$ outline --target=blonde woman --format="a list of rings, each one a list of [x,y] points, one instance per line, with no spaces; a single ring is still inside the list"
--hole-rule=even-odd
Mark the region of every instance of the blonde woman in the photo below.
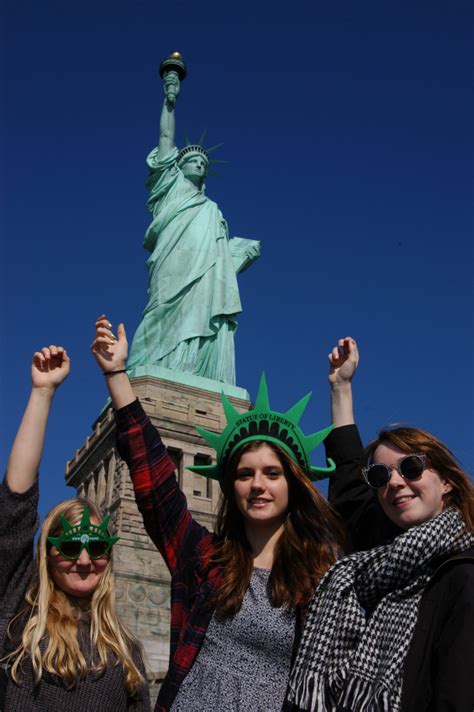
[[[34,354],[32,366],[32,389],[29,401],[13,445],[4,482],[0,486],[0,654],[2,666],[0,680],[0,709],[5,712],[26,712],[41,710],[52,712],[81,712],[85,710],[146,712],[150,707],[144,667],[138,643],[125,628],[115,612],[112,548],[117,538],[109,535],[108,522],[93,503],[85,499],[77,498],[60,503],[48,514],[43,525],[34,556],[33,541],[38,525],[37,505],[38,493],[37,473],[41,458],[47,421],[55,392],[68,375],[71,363],[63,347],[50,346]]]

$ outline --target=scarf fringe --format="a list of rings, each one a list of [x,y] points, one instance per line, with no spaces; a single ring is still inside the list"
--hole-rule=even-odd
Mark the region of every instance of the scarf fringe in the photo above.
[[[352,712],[397,712],[400,706],[391,699],[391,692],[383,685],[379,682],[374,685],[372,682],[356,678],[352,678],[347,684],[343,694],[339,699],[338,703],[342,708],[346,708]]]
[[[347,682],[341,674],[336,673],[331,676],[316,674],[306,676],[297,689],[290,689],[288,699],[300,709],[310,712],[397,712],[399,705],[392,706],[390,691],[383,685],[379,683],[375,686],[372,682],[358,678],[353,678]]]

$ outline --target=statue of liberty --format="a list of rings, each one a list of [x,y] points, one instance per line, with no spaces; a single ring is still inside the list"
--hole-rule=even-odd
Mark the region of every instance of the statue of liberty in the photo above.
[[[175,144],[175,105],[186,70],[180,54],[174,52],[160,67],[165,96],[160,122],[159,146],[151,151],[147,159],[149,170],[147,185],[150,193],[147,205],[153,217],[144,239],[144,247],[151,253],[147,261],[148,277],[148,301],[133,341],[128,366],[131,370],[139,366],[159,366],[208,378],[235,385],[235,364],[234,333],[237,325],[236,316],[242,310],[236,276],[259,256],[259,241],[236,238],[229,240],[228,226],[217,204],[205,196],[204,183],[210,163],[209,152],[199,143],[178,149]]]

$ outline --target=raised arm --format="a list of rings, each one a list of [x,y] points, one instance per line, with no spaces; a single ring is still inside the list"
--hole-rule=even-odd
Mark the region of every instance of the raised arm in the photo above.
[[[369,549],[382,543],[398,532],[384,514],[375,496],[363,480],[360,471],[363,447],[357,428],[354,423],[352,392],[352,379],[357,369],[359,357],[356,341],[350,337],[345,337],[338,342],[329,355],[330,368],[329,377],[331,392],[331,410],[334,429],[325,441],[326,454],[336,462],[336,470],[329,481],[328,499],[344,520],[350,535],[350,549],[355,550]]]
[[[358,349],[355,340],[351,337],[346,337],[341,339],[328,355],[330,365],[329,376],[331,404],[331,411],[332,421],[336,428],[342,426],[354,424],[353,402],[352,391],[352,379],[357,369],[359,358]]]
[[[31,370],[32,380],[32,388],[29,400],[13,444],[7,468],[6,480],[11,491],[17,493],[24,493],[32,487],[36,479],[42,455],[46,428],[52,401],[57,389],[69,374],[70,362],[68,355],[63,347],[51,345],[34,354]]]
[[[91,347],[94,356],[104,375],[116,414],[117,430],[117,445],[120,455],[126,462],[129,468],[138,507],[142,515],[147,532],[163,556],[172,574],[176,571],[180,558],[185,561],[195,560],[196,549],[204,537],[212,538],[207,530],[192,519],[185,498],[179,487],[175,475],[175,465],[169,456],[157,430],[153,425],[136,398],[125,370],[128,349],[124,325],[119,323],[116,337],[112,330],[112,325],[103,314],[96,320],[96,335]]]
[[[180,81],[177,73],[173,71],[165,72],[163,80],[165,97],[160,120],[160,133],[159,148],[161,157],[166,156],[175,146],[175,107],[176,101],[180,88]]]

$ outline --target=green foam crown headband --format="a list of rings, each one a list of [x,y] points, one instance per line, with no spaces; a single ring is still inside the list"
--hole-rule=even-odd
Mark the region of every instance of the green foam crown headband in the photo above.
[[[261,377],[256,401],[255,408],[244,413],[237,411],[222,391],[221,398],[227,423],[222,433],[216,433],[196,426],[196,429],[209,446],[216,449],[216,465],[189,466],[189,470],[213,479],[220,480],[234,452],[241,446],[251,441],[260,440],[276,443],[303,469],[312,481],[327,478],[335,469],[335,463],[328,458],[328,467],[311,466],[310,453],[325,439],[332,429],[332,425],[306,437],[298,425],[311,395],[311,391],[285,413],[272,411],[269,404],[267,385],[264,372]]]
[[[58,537],[48,536],[48,542],[59,549],[61,543],[68,541],[79,541],[84,542],[101,540],[107,542],[111,548],[120,538],[117,536],[109,536],[107,528],[110,519],[110,515],[106,516],[98,526],[90,522],[90,516],[89,507],[85,506],[83,511],[80,523],[76,525],[72,525],[62,514],[59,518],[62,528],[62,534]]]

